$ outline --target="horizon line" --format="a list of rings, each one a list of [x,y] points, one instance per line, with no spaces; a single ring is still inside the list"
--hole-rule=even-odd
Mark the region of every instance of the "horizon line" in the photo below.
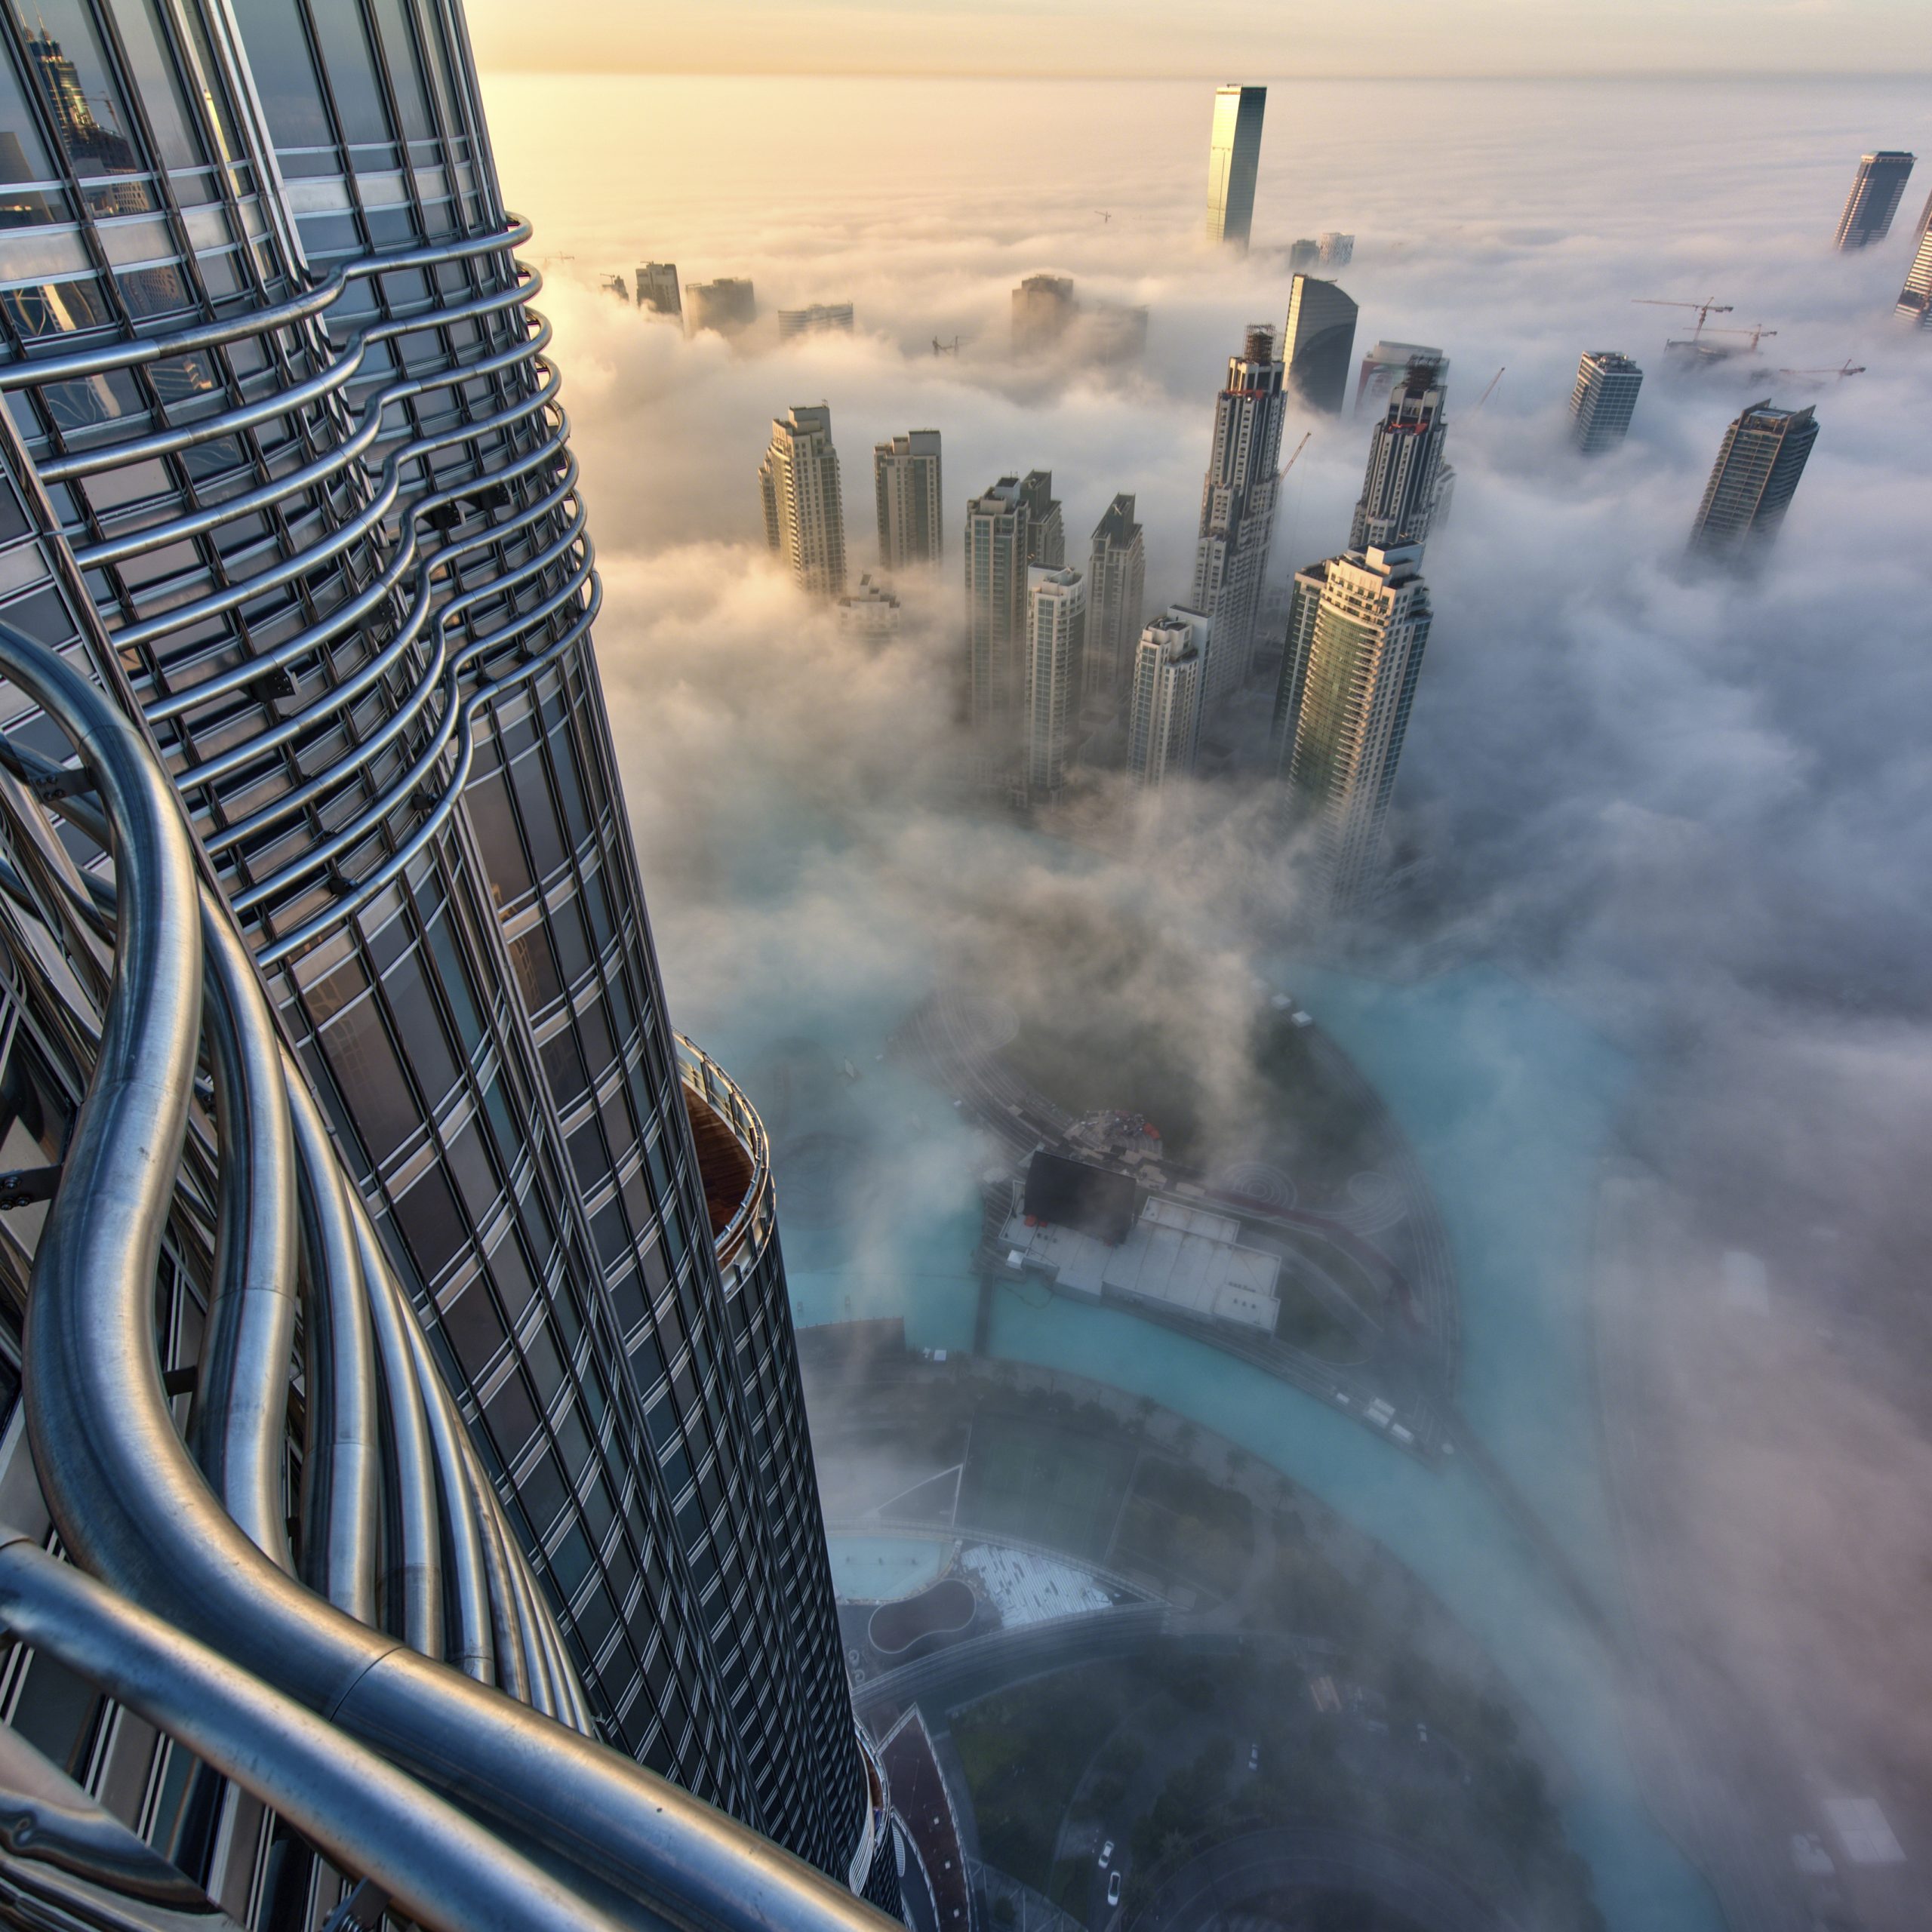
[[[1107,73],[1042,72],[1038,69],[947,70],[921,67],[721,69],[703,66],[609,66],[595,67],[478,62],[484,74],[581,78],[771,78],[787,80],[857,79],[986,81],[1044,81],[1100,85],[1134,82],[1229,85],[1223,71],[1185,74],[1137,71]],[[1291,85],[1300,82],[1371,81],[1383,85],[1428,86],[1465,82],[1879,82],[1932,84],[1932,69],[1570,69],[1392,75],[1372,69],[1305,70],[1247,85]]]

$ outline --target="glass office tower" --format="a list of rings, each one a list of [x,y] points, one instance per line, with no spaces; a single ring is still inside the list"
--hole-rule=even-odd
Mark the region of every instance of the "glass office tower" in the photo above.
[[[497,186],[460,8],[446,0],[8,0],[0,105],[0,327],[5,336],[0,620],[78,658],[146,726],[167,766],[472,1432],[558,1615],[598,1728],[610,1741],[844,1879],[871,1815],[841,1661],[761,1132],[736,1088],[670,1031],[590,645],[598,594],[548,340]],[[20,694],[0,687],[0,724],[30,747],[45,734]]]
[[[1244,253],[1250,243],[1258,161],[1266,101],[1266,88],[1230,84],[1217,88],[1214,102],[1205,232],[1210,245],[1231,246]]]

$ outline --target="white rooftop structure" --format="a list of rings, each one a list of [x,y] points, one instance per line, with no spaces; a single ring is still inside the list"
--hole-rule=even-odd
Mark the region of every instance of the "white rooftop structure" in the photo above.
[[[1003,1627],[1010,1629],[1110,1607],[1113,1599],[1088,1574],[1071,1565],[1026,1552],[988,1545],[968,1545],[960,1552],[959,1567],[971,1575],[1000,1612]]]
[[[1273,1334],[1278,1312],[1279,1257],[1239,1244],[1240,1223],[1235,1218],[1164,1196],[1152,1195],[1128,1237],[1116,1247],[1064,1226],[1041,1222],[1030,1227],[1017,1205],[1001,1232],[1010,1266],[1048,1273],[1062,1290],[1098,1299],[1104,1289],[1166,1305],[1184,1313]]]

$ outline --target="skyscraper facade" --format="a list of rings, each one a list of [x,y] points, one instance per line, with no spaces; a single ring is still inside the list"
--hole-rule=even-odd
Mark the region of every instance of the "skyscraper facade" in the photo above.
[[[1767,398],[1748,408],[1729,426],[1693,525],[1689,547],[1694,553],[1713,556],[1741,552],[1768,544],[1782,524],[1818,433],[1812,407],[1780,411]]]
[[[1367,407],[1381,408],[1394,386],[1417,362],[1431,363],[1445,380],[1450,368],[1449,359],[1438,349],[1423,345],[1383,340],[1377,341],[1365,355],[1360,366],[1353,412],[1360,416]]]
[[[846,572],[842,499],[838,460],[832,443],[829,410],[823,405],[796,407],[774,422],[772,439],[758,471],[768,546],[780,556],[797,586],[810,595],[836,598],[845,591]]]
[[[938,563],[943,552],[943,507],[941,436],[937,429],[921,429],[897,435],[875,446],[874,460],[876,512],[881,565],[889,571]]]
[[[1339,414],[1347,395],[1358,306],[1335,283],[1297,274],[1292,279],[1284,339],[1285,376],[1289,387],[1303,406],[1327,414]]]
[[[1355,238],[1353,235],[1338,231],[1323,231],[1318,237],[1318,260],[1321,266],[1331,268],[1346,266],[1352,262]]]
[[[1428,592],[1420,576],[1420,546],[1404,544],[1354,552],[1330,561],[1321,569],[1318,602],[1313,608],[1284,764],[1298,813],[1311,831],[1312,860],[1319,893],[1330,910],[1346,912],[1370,897],[1380,877],[1387,814],[1431,619]],[[1298,600],[1313,590],[1314,571],[1297,585]]]
[[[721,278],[709,283],[688,285],[685,291],[685,313],[688,329],[692,334],[708,331],[732,336],[749,327],[756,320],[757,311],[754,284],[749,278]]]
[[[1863,155],[1836,231],[1834,245],[1840,253],[1858,249],[1884,238],[1888,232],[1915,160],[1914,154],[1903,151],[1879,151]]]
[[[1145,550],[1143,530],[1135,515],[1136,498],[1131,494],[1116,494],[1092,534],[1088,573],[1088,608],[1082,682],[1084,713],[1097,724],[1117,715],[1131,682],[1134,652],[1140,631],[1145,601]]]
[[[1285,778],[1289,774],[1315,620],[1319,613],[1329,565],[1326,561],[1318,561],[1297,571],[1293,580],[1284,650],[1271,728],[1271,741],[1275,747],[1279,774]]]
[[[1012,344],[1016,354],[1028,355],[1049,352],[1060,343],[1078,314],[1072,278],[1040,273],[1025,278],[1012,292]]]
[[[373,1233],[427,1334],[427,1351],[551,1610],[598,1734],[844,1878],[869,1818],[801,1407],[792,1328],[756,1119],[721,1072],[681,1053],[669,1023],[589,640],[600,598],[532,274],[512,254],[528,233],[503,211],[459,10],[408,0],[349,8],[304,0],[183,0],[165,8],[60,0],[54,22],[0,57],[0,115],[24,171],[1,239],[2,621],[87,666],[158,749],[347,1170]],[[42,720],[10,684],[0,721],[16,741],[42,742]]]
[[[1065,564],[1065,536],[1062,506],[1052,494],[1051,472],[1036,469],[1029,472],[1020,481],[1020,494],[1027,509],[1027,562],[1057,569]]]
[[[1204,675],[1210,652],[1211,622],[1204,614],[1172,605],[1143,629],[1134,652],[1128,720],[1128,769],[1136,790],[1158,789],[1169,780],[1192,774],[1197,752]]]
[[[1601,453],[1621,443],[1628,431],[1642,382],[1642,371],[1631,358],[1618,351],[1589,352],[1582,355],[1570,405],[1572,441],[1586,455]]]
[[[1062,567],[1034,566],[1028,572],[1023,755],[1026,798],[1031,804],[1051,804],[1057,801],[1072,761],[1080,709],[1079,683],[1084,655],[1087,605],[1085,583],[1080,572]]]
[[[1004,477],[968,505],[964,540],[964,565],[966,593],[969,721],[977,742],[984,775],[990,781],[1002,777],[1016,742],[1023,702],[1027,628],[1028,515],[1018,477]]]
[[[651,262],[641,265],[635,272],[635,292],[637,305],[652,315],[682,321],[683,309],[678,273],[675,263]]]
[[[1266,87],[1230,85],[1217,88],[1214,103],[1205,231],[1210,245],[1231,246],[1244,252],[1249,245],[1266,94]]]
[[[1896,307],[1896,314],[1922,327],[1932,327],[1932,198],[1929,198],[1918,225],[1915,256]]]
[[[778,312],[778,333],[780,341],[793,340],[813,334],[853,333],[855,325],[854,306],[850,302],[835,304],[819,303]]]
[[[1213,620],[1203,695],[1203,705],[1213,705],[1239,686],[1249,667],[1271,546],[1278,487],[1278,466],[1284,408],[1284,371],[1272,327],[1251,325],[1241,354],[1230,358],[1226,382],[1217,399],[1210,460],[1204,487],[1189,608],[1207,614]]]
[[[1436,365],[1417,362],[1391,392],[1386,414],[1372,432],[1363,491],[1352,515],[1350,549],[1385,548],[1401,541],[1421,544],[1426,538],[1438,505],[1445,442],[1444,389]]]

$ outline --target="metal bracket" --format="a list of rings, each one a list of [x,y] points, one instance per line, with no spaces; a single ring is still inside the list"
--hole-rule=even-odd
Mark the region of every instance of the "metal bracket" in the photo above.
[[[63,1170],[59,1165],[0,1171],[0,1211],[8,1210],[52,1199],[57,1190]]]
[[[96,790],[94,778],[84,768],[63,768],[31,777],[28,784],[33,795],[42,804],[51,804],[63,799],[82,796]]]

